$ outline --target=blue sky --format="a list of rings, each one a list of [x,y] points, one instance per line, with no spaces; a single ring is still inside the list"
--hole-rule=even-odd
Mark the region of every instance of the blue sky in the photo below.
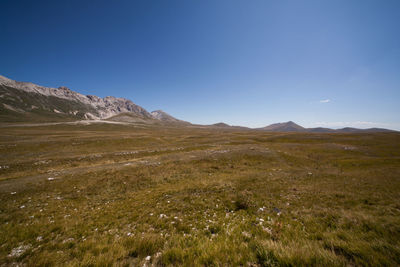
[[[103,97],[109,95],[128,98],[150,111],[160,108],[176,117],[195,123],[208,124],[222,121],[230,124],[256,127],[291,120],[307,127],[323,126],[330,127],[354,126],[363,128],[376,127],[400,129],[400,1],[338,0],[326,1],[212,0],[68,1],[15,1],[3,0],[1,4],[0,33],[0,74],[16,80],[32,82],[51,87],[65,86],[85,94],[93,94]]]

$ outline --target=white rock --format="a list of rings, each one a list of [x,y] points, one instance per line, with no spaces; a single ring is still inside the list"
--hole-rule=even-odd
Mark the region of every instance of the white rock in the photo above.
[[[26,250],[30,249],[31,247],[31,245],[29,244],[27,245],[20,245],[19,247],[12,249],[11,253],[7,256],[10,257],[18,257],[22,255],[22,254],[26,252]]]

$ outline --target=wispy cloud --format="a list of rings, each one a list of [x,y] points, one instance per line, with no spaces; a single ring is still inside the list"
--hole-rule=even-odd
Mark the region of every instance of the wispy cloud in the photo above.
[[[319,101],[321,103],[327,103],[331,101],[330,99],[324,99]]]

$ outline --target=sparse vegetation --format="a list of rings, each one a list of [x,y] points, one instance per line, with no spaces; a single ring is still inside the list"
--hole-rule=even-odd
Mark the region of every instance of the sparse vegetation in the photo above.
[[[52,96],[48,96],[20,90],[0,84],[0,94],[1,98],[0,109],[0,121],[9,123],[20,122],[34,122],[65,121],[69,120],[72,121],[84,118],[84,112],[91,112],[96,113],[95,109],[76,101],[71,101],[57,97]],[[72,110],[80,110],[74,115],[68,112]],[[54,112],[55,109],[59,112]]]
[[[2,127],[0,134],[0,261],[4,266],[21,263],[31,266],[55,265],[86,266],[135,265],[177,266],[291,266],[400,265],[400,135],[396,133],[332,134],[290,133],[269,133],[253,131],[183,127],[162,127],[139,124],[131,126],[97,124],[99,125],[59,125],[39,127]]]

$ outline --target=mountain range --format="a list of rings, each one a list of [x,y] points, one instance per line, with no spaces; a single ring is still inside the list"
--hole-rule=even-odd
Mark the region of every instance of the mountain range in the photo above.
[[[84,119],[89,120],[119,120],[127,122],[145,122],[149,123],[158,122],[172,122],[176,123],[183,122],[160,110],[154,111],[150,113],[140,106],[134,104],[131,100],[109,96],[103,98],[93,95],[84,95],[77,92],[73,91],[66,87],[53,88],[41,86],[28,82],[20,82],[12,80],[0,75],[0,121],[4,122],[27,121],[78,120]]]
[[[394,130],[390,130],[381,128],[375,128],[361,129],[348,127],[339,129],[333,129],[320,127],[312,128],[305,128],[291,121],[287,121],[289,122],[271,124],[271,125],[261,128],[258,129],[261,130],[273,132],[304,132],[327,133],[338,133],[361,132],[391,132]]]
[[[41,86],[28,82],[21,82],[10,79],[0,75],[0,122],[37,122],[60,121],[89,120],[105,120],[132,123],[141,123],[179,125],[185,126],[193,124],[178,119],[161,110],[149,112],[142,107],[134,103],[128,99],[109,96],[103,98],[93,95],[84,95],[64,87],[54,88]],[[256,130],[271,132],[316,132],[320,133],[325,132],[329,133],[340,132],[386,132],[391,130],[378,128],[362,129],[352,128],[332,129],[319,127],[317,128],[305,128],[291,121],[282,123],[276,123]],[[249,129],[249,128],[238,126],[231,126],[222,122],[205,126],[222,129]]]

